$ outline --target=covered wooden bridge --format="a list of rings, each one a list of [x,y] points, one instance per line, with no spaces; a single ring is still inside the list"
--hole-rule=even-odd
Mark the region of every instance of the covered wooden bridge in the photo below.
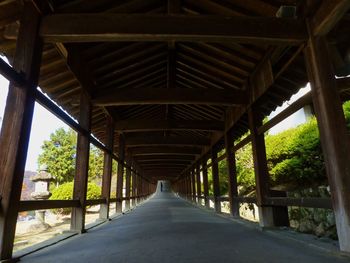
[[[341,102],[349,98],[350,80],[344,77],[350,74],[350,0],[344,0],[129,0],[125,1],[105,0],[96,1],[84,0],[5,0],[0,2],[0,51],[9,59],[11,66],[0,60],[0,73],[11,81],[0,138],[0,256],[1,260],[11,259],[18,212],[61,207],[72,207],[71,231],[85,232],[85,206],[93,204],[101,204],[100,218],[107,220],[112,213],[121,212],[123,200],[129,205],[147,197],[155,191],[157,180],[170,180],[175,192],[197,203],[204,199],[206,207],[212,198],[219,213],[222,201],[229,201],[231,215],[239,218],[239,203],[254,202],[259,207],[260,227],[270,227],[288,224],[284,207],[291,206],[333,208],[335,214],[340,250],[350,253],[350,144]],[[328,200],[275,197],[270,190],[263,133],[299,109],[312,103],[317,118],[332,198]],[[35,100],[78,132],[78,138],[73,201],[20,201],[20,197]],[[256,182],[256,198],[238,197],[235,167],[235,152],[250,141],[252,144]],[[105,152],[102,198],[98,200],[86,200],[86,193],[90,142]],[[286,110],[263,125],[262,120],[310,81],[312,91],[294,103]],[[228,198],[220,197],[218,161],[227,159],[230,184]],[[117,196],[110,196],[112,158],[118,161]],[[214,197],[208,195],[207,168],[212,168]],[[109,211],[109,204],[116,201],[116,211]],[[126,183],[124,196],[122,191],[124,178]],[[226,154],[217,156],[223,148]],[[248,131],[248,136],[238,141]]]

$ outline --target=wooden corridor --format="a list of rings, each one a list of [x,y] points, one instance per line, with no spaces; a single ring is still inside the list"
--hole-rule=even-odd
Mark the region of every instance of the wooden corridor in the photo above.
[[[261,227],[289,226],[287,206],[297,206],[332,209],[335,217],[340,250],[350,253],[350,142],[341,102],[350,99],[350,0],[110,0],[0,0],[0,51],[9,61],[0,60],[0,73],[10,81],[9,90],[0,136],[0,260],[12,260],[18,212],[58,208],[72,208],[70,230],[84,235],[86,206],[101,205],[100,219],[107,221],[113,213],[122,213],[122,202],[131,203],[148,197],[155,191],[157,180],[170,180],[177,195],[192,200],[204,200],[207,207],[210,200],[214,202],[216,212],[220,212],[222,201],[229,201],[230,217],[239,218],[239,206],[243,203],[255,203],[258,208]],[[312,105],[317,121],[331,194],[331,198],[289,198],[271,190],[266,155],[264,134],[271,128],[306,105]],[[20,200],[35,102],[39,103],[77,132],[77,148],[73,195],[71,200],[48,200],[44,201]],[[256,196],[238,196],[235,152],[250,142],[252,147]],[[94,144],[104,152],[101,199],[87,200],[87,190],[90,144]],[[312,84],[311,91],[264,124],[263,119],[308,83]],[[227,197],[220,193],[220,174],[217,162],[226,159],[229,183]],[[118,161],[116,195],[111,195],[112,161]],[[208,167],[212,170],[213,195],[209,197]],[[116,203],[115,211],[109,211],[110,203]],[[169,197],[168,204],[179,201]]]
[[[228,262],[241,263],[254,262],[287,263],[291,262],[324,263],[341,263],[349,262],[350,257],[342,256],[337,256],[321,247],[317,248],[318,242],[306,240],[299,233],[299,242],[294,239],[286,238],[281,234],[274,235],[259,230],[255,227],[247,225],[239,221],[234,221],[218,216],[212,212],[197,208],[185,201],[176,197],[170,192],[159,192],[159,186],[156,194],[140,206],[123,216],[90,231],[86,235],[77,236],[58,244],[21,258],[20,262],[46,263],[63,262],[118,262],[137,263],[141,262],[154,263],[176,263],[180,262],[197,263]]]

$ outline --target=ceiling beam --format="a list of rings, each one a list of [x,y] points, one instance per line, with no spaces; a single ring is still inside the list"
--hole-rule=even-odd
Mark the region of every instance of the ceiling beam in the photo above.
[[[195,157],[190,155],[177,155],[170,154],[166,155],[152,155],[136,156],[135,160],[139,162],[146,161],[150,161],[157,160],[155,161],[162,160],[182,160],[191,161],[195,160]]]
[[[223,121],[209,120],[170,120],[172,119],[166,120],[142,120],[144,119],[138,120],[131,119],[129,120],[118,120],[115,126],[115,131],[128,132],[142,132],[153,131],[176,130],[191,130],[212,131],[223,131],[225,127]]]
[[[318,36],[326,35],[330,31],[331,31],[336,24],[347,12],[350,8],[350,0],[323,0],[320,6],[314,16],[311,20],[311,28],[313,35]]]
[[[171,155],[181,155],[179,156],[198,155],[202,153],[201,149],[197,147],[177,147],[162,146],[158,147],[142,147],[132,148],[130,153],[134,156],[138,156],[142,157],[147,156],[153,156],[166,155],[164,156]]]
[[[167,145],[178,146],[205,146],[210,144],[210,139],[206,138],[198,138],[182,136],[176,137],[171,136],[163,137],[148,135],[138,135],[136,136],[127,136],[125,137],[125,141],[126,147],[130,148],[131,147],[154,146],[154,147]]]
[[[231,106],[241,104],[248,104],[248,94],[246,91],[238,90],[200,89],[176,88],[172,89],[160,88],[148,88],[132,89],[128,88],[126,89],[109,89],[102,94],[101,95],[95,94],[93,98],[93,103],[98,106],[109,106],[132,105],[163,104],[193,104],[216,105]]]
[[[299,19],[268,17],[230,17],[226,16],[188,15],[140,15],[101,13],[96,14],[57,14],[45,16],[42,21],[40,33],[46,42],[95,42],[118,41],[189,41],[216,42],[229,42],[252,43],[260,42],[278,44],[299,44],[307,39],[307,32],[304,20]]]

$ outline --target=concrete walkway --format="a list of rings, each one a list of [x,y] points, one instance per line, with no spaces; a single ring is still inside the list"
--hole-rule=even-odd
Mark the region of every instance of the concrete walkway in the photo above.
[[[83,235],[76,236],[53,246],[23,257],[20,261],[27,262],[96,262],[125,262],[129,263],[152,262],[162,263],[169,262],[177,263],[184,262],[212,262],[216,263],[223,262],[271,262],[305,262],[310,263],[315,262],[319,263],[326,262],[350,262],[349,258],[330,254],[324,251],[290,239],[286,239],[281,235],[272,235],[219,216],[205,210],[197,208],[185,201],[176,197],[171,193],[158,192],[152,198],[136,209],[119,218],[94,229]]]

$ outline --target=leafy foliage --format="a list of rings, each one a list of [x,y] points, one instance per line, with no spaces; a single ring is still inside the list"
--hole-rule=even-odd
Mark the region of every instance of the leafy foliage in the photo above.
[[[278,134],[265,136],[266,152],[271,185],[276,185],[292,183],[305,186],[311,185],[314,182],[320,182],[326,180],[326,174],[324,160],[321,147],[316,118],[312,117],[305,123],[294,128],[286,130]],[[252,153],[251,144],[247,144],[236,152],[236,167],[238,184],[242,186],[246,189],[253,189],[255,185],[254,168]],[[228,180],[226,162],[219,162],[220,182],[222,191],[221,194],[225,194],[227,191]],[[346,102],[343,106],[344,113],[349,130],[350,128],[350,102]]]
[[[74,177],[75,166],[76,148],[76,141],[77,141],[75,132],[71,129],[67,130],[60,128],[50,135],[50,140],[46,140],[41,147],[42,151],[38,158],[38,162],[39,166],[46,165],[49,173],[51,173],[55,178],[57,183],[61,184],[65,182],[72,181]]]
[[[73,196],[73,191],[74,183],[72,182],[68,182],[59,186],[52,191],[52,196],[51,194],[50,200],[72,200]],[[101,187],[93,183],[88,183],[87,190],[87,200],[93,199],[97,199],[101,197]],[[54,209],[54,212],[58,214],[69,214],[71,210],[71,208],[61,208],[59,209]]]
[[[75,171],[77,137],[75,132],[71,129],[66,130],[62,128],[60,128],[50,135],[50,140],[44,141],[42,148],[42,152],[38,158],[38,162],[39,166],[46,165],[49,173],[53,175],[59,185],[73,180]],[[102,178],[103,170],[103,154],[101,150],[92,145],[90,146],[89,168],[89,181],[97,181]]]

